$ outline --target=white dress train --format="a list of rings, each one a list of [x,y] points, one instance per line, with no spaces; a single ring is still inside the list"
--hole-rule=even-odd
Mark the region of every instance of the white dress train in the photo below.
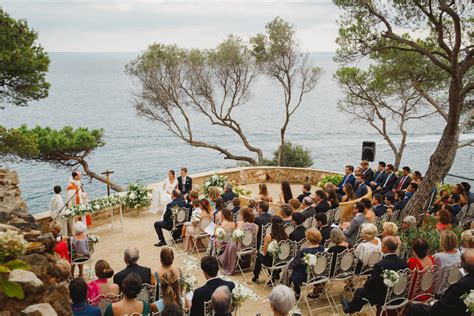
[[[163,181],[153,187],[152,194],[152,204],[150,208],[150,212],[155,213],[161,212],[163,214],[167,204],[171,202],[171,193],[176,187],[178,183],[176,177],[172,183],[168,177]]]

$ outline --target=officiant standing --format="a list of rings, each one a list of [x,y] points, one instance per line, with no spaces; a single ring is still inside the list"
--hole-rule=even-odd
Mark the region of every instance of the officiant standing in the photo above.
[[[187,196],[191,190],[192,188],[192,180],[193,179],[188,176],[188,171],[186,167],[182,167],[180,172],[180,176],[177,178],[178,184],[177,188],[183,195]]]
[[[82,183],[81,182],[81,173],[78,171],[73,171],[66,190],[66,195],[67,207],[72,207],[78,205],[85,205],[87,202],[87,194],[84,192]],[[91,220],[90,215],[86,215],[86,223],[88,227],[92,224]]]

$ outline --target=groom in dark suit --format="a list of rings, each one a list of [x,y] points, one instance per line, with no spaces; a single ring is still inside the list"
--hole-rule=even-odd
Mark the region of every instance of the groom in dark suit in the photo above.
[[[178,184],[178,188],[180,192],[184,195],[188,195],[192,188],[192,178],[189,177],[187,168],[183,167],[184,168],[181,168],[180,176],[177,178]]]
[[[165,213],[164,213],[162,221],[157,221],[154,223],[154,227],[159,239],[159,243],[153,245],[159,247],[166,246],[166,242],[163,235],[162,229],[167,229],[165,230],[172,231],[173,227],[172,209],[175,207],[186,208],[186,202],[183,200],[182,195],[179,191],[173,190],[171,195],[172,201],[167,204]]]
[[[345,313],[354,313],[360,311],[367,302],[366,299],[373,305],[383,305],[386,295],[387,287],[384,283],[382,274],[384,270],[392,270],[396,271],[408,268],[406,262],[398,257],[395,252],[396,252],[398,244],[396,239],[392,236],[386,236],[382,242],[382,251],[384,255],[380,261],[374,265],[372,272],[370,276],[365,283],[363,287],[356,290],[353,300],[349,302],[341,296],[341,304]]]

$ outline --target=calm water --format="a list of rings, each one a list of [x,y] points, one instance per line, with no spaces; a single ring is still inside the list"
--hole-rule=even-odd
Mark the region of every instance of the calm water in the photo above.
[[[114,170],[113,180],[123,185],[132,182],[152,183],[161,180],[170,168],[178,169],[182,166],[187,166],[191,173],[236,166],[235,162],[225,160],[218,154],[210,150],[191,148],[171,135],[157,123],[137,117],[131,102],[133,87],[131,80],[123,71],[125,64],[137,55],[132,53],[52,53],[50,71],[47,77],[51,85],[49,98],[36,102],[32,102],[29,107],[8,107],[0,113],[0,124],[9,127],[15,127],[21,124],[49,126],[55,128],[60,128],[65,125],[104,128],[106,145],[94,152],[90,159],[91,169],[99,173],[108,169]],[[361,144],[363,140],[375,140],[377,144],[376,160],[393,161],[392,152],[380,136],[371,129],[357,122],[352,123],[347,115],[337,112],[336,104],[341,94],[332,78],[336,68],[330,53],[312,54],[313,61],[323,68],[325,73],[317,87],[305,100],[303,106],[291,121],[287,134],[288,140],[306,146],[312,151],[315,168],[339,170],[347,163],[357,164],[360,160]],[[266,155],[270,155],[277,146],[282,113],[280,90],[274,85],[262,80],[255,85],[253,99],[236,113],[253,144],[264,149]],[[46,164],[30,163],[9,163],[5,165],[18,171],[23,195],[32,213],[47,210],[53,186],[58,184],[65,187],[70,174],[68,170],[55,168]],[[402,163],[424,172],[428,165],[428,158],[434,148],[444,125],[438,118],[425,121],[415,122],[408,139],[409,143]],[[214,141],[237,153],[244,152],[233,135],[205,124],[204,119],[197,118],[195,136],[204,140]],[[474,153],[472,148],[459,150],[451,173],[462,174],[474,178],[472,164]],[[93,197],[104,195],[107,191],[101,182],[84,180],[85,190]]]

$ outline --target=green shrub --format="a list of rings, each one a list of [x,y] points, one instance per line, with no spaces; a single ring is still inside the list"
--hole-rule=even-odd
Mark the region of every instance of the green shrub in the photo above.
[[[311,153],[309,149],[305,149],[302,145],[294,145],[290,142],[285,142],[283,146],[282,157],[280,166],[285,167],[295,167],[308,168],[312,166],[314,162],[311,156]],[[278,149],[273,154],[273,159],[263,159],[261,165],[272,166],[277,166],[278,156]]]
[[[324,185],[329,182],[330,182],[337,186],[341,181],[342,181],[343,177],[342,175],[327,175],[322,178],[322,179],[318,184],[318,185],[320,188],[324,188]]]

